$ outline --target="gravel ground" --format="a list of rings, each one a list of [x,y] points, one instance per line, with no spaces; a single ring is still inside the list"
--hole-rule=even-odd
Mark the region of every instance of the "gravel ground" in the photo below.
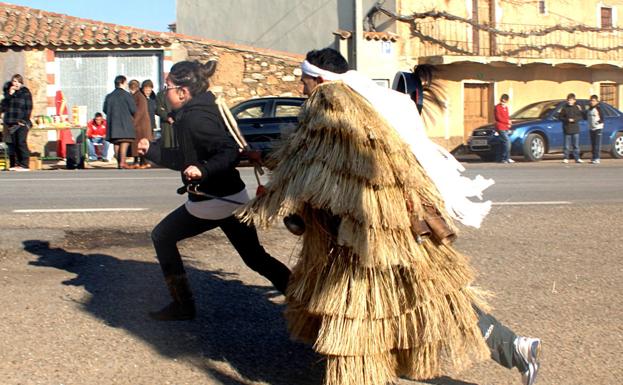
[[[198,302],[199,318],[192,322],[161,323],[148,320],[146,313],[167,303],[168,298],[148,235],[157,218],[148,215],[127,222],[124,231],[98,227],[97,223],[114,223],[112,214],[92,214],[87,217],[72,215],[70,220],[60,223],[51,216],[38,215],[36,226],[11,217],[4,218],[0,238],[0,280],[2,319],[0,330],[0,385],[95,385],[226,384],[321,385],[323,362],[308,346],[289,341],[282,315],[282,297],[273,291],[266,280],[246,268],[218,230],[181,243],[181,248]],[[496,206],[481,230],[463,230],[456,246],[470,256],[479,273],[478,284],[496,293],[491,302],[496,316],[519,334],[542,337],[544,344],[543,364],[538,383],[543,385],[618,384],[623,376],[623,361],[617,353],[623,345],[622,304],[623,273],[620,216],[622,204],[606,206],[552,206],[534,207]],[[449,385],[519,384],[519,374],[485,361],[462,373],[453,373],[426,383]],[[281,228],[260,233],[263,243],[271,253],[290,265],[294,263],[298,240]],[[416,383],[401,379],[400,385]]]

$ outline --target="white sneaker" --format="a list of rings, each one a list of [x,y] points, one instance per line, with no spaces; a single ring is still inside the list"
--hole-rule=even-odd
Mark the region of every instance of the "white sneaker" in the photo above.
[[[25,168],[20,166],[17,166],[9,168],[9,171],[14,171],[19,172],[30,171],[30,169],[29,168]]]
[[[600,160],[598,159],[594,160],[592,160],[591,163],[594,164],[600,164]]]
[[[576,162],[577,163],[583,163],[585,162],[581,159],[577,159]]]
[[[507,161],[507,163],[515,163],[515,161],[509,158]]]
[[[562,163],[566,163],[565,164],[569,163],[568,159],[563,159]]]
[[[537,338],[533,338],[518,336],[514,342],[515,350],[528,368],[525,372],[522,373],[522,385],[534,385],[540,365],[539,358],[541,347],[541,340]]]

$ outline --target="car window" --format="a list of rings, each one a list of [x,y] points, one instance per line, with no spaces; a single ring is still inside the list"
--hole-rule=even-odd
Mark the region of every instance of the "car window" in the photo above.
[[[545,118],[548,114],[556,109],[558,105],[558,102],[543,102],[531,104],[522,108],[513,114],[512,113],[511,119],[541,119]]]
[[[275,117],[298,117],[301,107],[301,105],[297,103],[291,103],[293,102],[287,103],[288,102],[280,103],[278,102],[275,106]]]
[[[235,113],[235,119],[255,119],[264,117],[264,111],[267,103],[261,102],[263,103],[249,104],[248,106],[244,106],[241,110]]]
[[[618,115],[614,109],[609,105],[602,103],[600,103],[600,106],[603,112],[606,117],[613,117],[618,116]]]

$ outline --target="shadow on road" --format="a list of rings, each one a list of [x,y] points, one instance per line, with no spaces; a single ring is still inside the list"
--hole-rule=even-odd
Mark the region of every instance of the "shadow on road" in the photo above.
[[[426,384],[439,385],[477,385],[476,383],[466,382],[459,380],[453,379],[449,377],[445,376],[438,378],[424,381],[422,382]]]
[[[307,384],[321,384],[324,369],[319,357],[307,346],[291,342],[288,337],[285,321],[282,315],[283,307],[266,299],[275,293],[266,287],[245,285],[232,274],[220,271],[206,271],[187,266],[187,272],[195,293],[198,307],[198,317],[195,321],[172,322],[160,322],[149,320],[147,312],[165,305],[169,300],[158,264],[139,261],[121,260],[110,255],[69,252],[62,248],[51,247],[48,241],[30,240],[23,242],[25,250],[37,256],[38,260],[29,263],[36,266],[56,268],[76,274],[75,278],[62,282],[66,285],[81,286],[92,296],[85,302],[80,302],[83,310],[106,322],[109,326],[126,330],[150,344],[163,356],[171,358],[181,358],[192,363],[223,384],[234,385],[248,384],[248,380],[265,382],[276,385]]]

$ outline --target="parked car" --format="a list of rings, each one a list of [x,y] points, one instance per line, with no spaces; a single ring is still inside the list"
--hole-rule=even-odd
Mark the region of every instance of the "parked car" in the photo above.
[[[529,161],[540,161],[545,154],[558,153],[563,152],[564,140],[562,122],[558,119],[558,115],[566,100],[549,100],[529,104],[511,115],[512,129],[509,133],[511,144],[511,155],[522,156]],[[608,152],[615,158],[623,158],[623,113],[607,103],[600,103],[604,114],[604,126],[602,140],[602,152]],[[500,141],[492,123],[475,129],[468,140],[468,147],[471,152],[478,155],[485,161],[493,161],[498,160]],[[581,120],[580,125],[580,152],[591,152],[591,147],[589,129],[587,120]],[[584,112],[588,107],[588,99],[578,99],[577,103]]]
[[[274,149],[276,145],[281,139],[285,135],[292,132],[298,126],[298,117],[301,106],[306,99],[299,97],[265,97],[252,99],[242,102],[230,109],[237,122],[241,132],[252,149],[260,150],[264,157]]]

